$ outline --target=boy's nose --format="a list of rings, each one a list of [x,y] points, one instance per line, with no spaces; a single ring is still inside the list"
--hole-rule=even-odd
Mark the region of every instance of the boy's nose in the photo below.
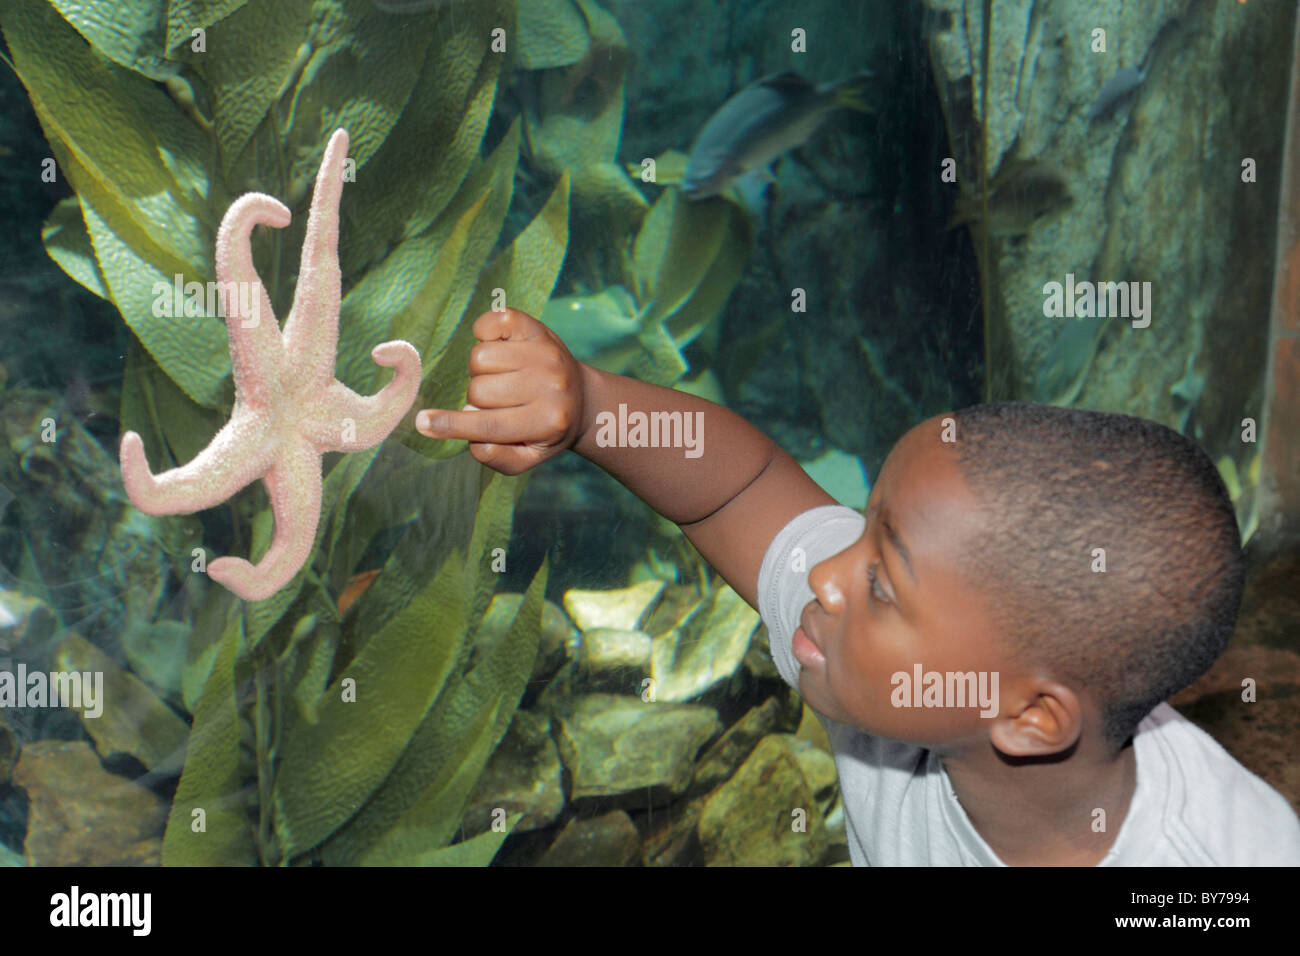
[[[839,579],[840,572],[837,567],[836,558],[831,558],[817,564],[810,570],[808,579],[809,585],[817,599],[828,613],[837,614],[844,610],[844,589]]]
[[[854,545],[813,566],[808,575],[809,586],[827,613],[840,614],[845,613],[847,595],[852,592],[855,581],[865,581],[869,559],[869,544],[864,534]]]

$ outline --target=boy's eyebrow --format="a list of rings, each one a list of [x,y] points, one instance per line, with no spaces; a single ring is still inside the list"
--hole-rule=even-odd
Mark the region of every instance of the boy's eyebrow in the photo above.
[[[892,525],[887,511],[877,502],[867,510],[867,517],[880,510],[881,523],[887,539],[897,550],[909,575],[915,583],[919,583],[910,559],[910,556],[897,531]]]

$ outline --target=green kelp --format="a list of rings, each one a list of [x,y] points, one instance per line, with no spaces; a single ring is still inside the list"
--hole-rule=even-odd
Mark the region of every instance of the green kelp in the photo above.
[[[569,297],[542,317],[563,327],[561,335],[571,349],[600,367],[670,386],[689,368],[681,353],[717,316],[740,275],[753,244],[752,227],[740,210],[725,202],[705,203],[695,212],[678,209],[678,189],[668,190],[652,207],[617,161],[624,111],[624,84],[629,55],[626,38],[614,17],[593,0],[528,0],[520,5],[520,22],[532,30],[520,59],[527,70],[517,88],[522,101],[523,147],[528,168],[571,180],[571,235],[580,237],[568,251]]]
[[[576,295],[551,298],[539,319],[560,336],[577,360],[617,373],[623,371],[641,348],[636,336],[641,326],[636,317],[636,303],[623,286],[612,286],[588,296]]]
[[[515,89],[521,100],[525,157],[529,168],[552,180],[568,172],[572,182],[572,234],[580,238],[569,251],[570,267],[579,266],[588,288],[599,288],[618,280],[623,252],[645,215],[649,204],[616,163],[625,109],[625,77],[630,54],[625,35],[613,16],[593,0],[569,0],[539,4],[531,1],[521,4],[521,20],[532,23],[543,20],[549,28],[525,42],[521,56],[530,72],[521,73]],[[569,60],[580,47],[583,53],[576,59]]]
[[[625,265],[625,281],[589,295],[575,295],[553,299],[539,318],[557,333],[576,356],[610,372],[628,374],[656,384],[674,385],[690,370],[681,350],[704,334],[721,311],[744,268],[754,245],[753,227],[747,214],[735,203],[723,201],[691,203],[679,199],[679,190],[666,190],[646,216]]]
[[[157,289],[212,281],[212,239],[231,199],[252,188],[281,197],[294,213],[290,228],[254,239],[254,260],[277,310],[292,290],[311,180],[327,131],[342,125],[352,134],[352,179],[343,199],[340,247],[345,295],[336,375],[355,389],[367,388],[372,343],[396,336],[413,341],[424,359],[421,404],[444,407],[464,401],[471,321],[505,289],[517,307],[540,314],[555,284],[569,241],[569,176],[562,172],[528,225],[502,246],[522,139],[518,120],[482,148],[508,60],[488,51],[492,28],[516,29],[514,0],[440,3],[394,30],[393,16],[364,0],[286,0],[272,4],[228,0],[12,1],[0,8],[0,27],[60,169],[77,193],[54,208],[42,236],[49,254],[77,283],[114,304],[131,330],[119,423],[165,453],[160,468],[189,459],[221,425],[232,396],[224,325],[194,300],[180,315],[159,316]],[[101,649],[132,667],[114,678],[130,688],[149,724],[99,728],[99,754],[135,753],[158,775],[174,775],[182,755],[176,736],[184,728],[183,766],[163,845],[164,864],[486,863],[507,832],[455,844],[468,794],[516,709],[536,654],[547,566],[537,570],[512,622],[493,622],[491,642],[478,640],[498,579],[486,557],[508,538],[523,479],[488,474],[454,442],[429,442],[407,428],[379,449],[326,462],[320,525],[311,563],[275,597],[249,606],[198,580],[186,546],[168,544],[164,577],[125,582],[126,592],[163,595],[128,611],[130,646]],[[254,558],[265,552],[273,527],[265,498],[254,491],[237,496],[221,518]],[[338,599],[361,571],[374,579],[343,614]],[[153,660],[161,641],[184,639],[185,660]],[[582,59],[587,48],[571,45],[554,56]]]
[[[321,581],[302,593],[280,623],[267,629],[244,619],[237,602],[219,594],[196,623],[187,686],[201,685],[185,768],[163,843],[165,864],[437,862],[435,851],[451,844],[472,785],[508,725],[536,655],[546,568],[537,573],[506,635],[471,656],[491,600],[492,577],[473,571],[484,567],[492,544],[508,535],[510,514],[521,483],[495,474],[487,480],[467,538],[464,517],[431,513],[409,523],[374,583],[341,619]],[[375,485],[365,500],[379,502],[410,494],[411,468],[434,469],[458,501],[479,489],[481,469],[465,455],[448,462],[429,462],[394,445],[390,462],[378,462],[365,479]],[[481,863],[496,849],[483,843]]]

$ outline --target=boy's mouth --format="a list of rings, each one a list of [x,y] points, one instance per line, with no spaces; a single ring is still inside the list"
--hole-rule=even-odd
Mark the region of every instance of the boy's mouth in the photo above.
[[[792,654],[801,665],[805,667],[812,665],[824,667],[826,662],[825,655],[801,624],[793,634],[792,645]]]
[[[821,650],[824,642],[816,629],[811,626],[809,619],[809,614],[815,602],[810,602],[804,609],[800,616],[797,630],[802,630],[805,638],[812,642],[815,647]]]

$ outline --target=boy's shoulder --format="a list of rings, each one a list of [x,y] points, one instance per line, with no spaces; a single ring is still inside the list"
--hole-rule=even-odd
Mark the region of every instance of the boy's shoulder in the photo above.
[[[1207,733],[1166,704],[1161,704],[1141,723],[1134,738],[1138,771],[1137,789],[1113,847],[1101,864],[1108,866],[1231,866],[1300,865],[1300,819],[1280,793],[1237,761]],[[835,753],[845,795],[845,814],[855,818],[855,831],[865,843],[855,849],[855,861],[918,865],[998,864],[997,858],[969,824],[954,795],[950,807],[939,761],[925,748],[870,735],[820,715]],[[950,846],[938,835],[947,833],[954,845]]]
[[[1245,767],[1208,734],[1166,703],[1161,704],[1140,724],[1134,740],[1138,761],[1138,791],[1110,862],[1122,865],[1300,865],[1300,820],[1287,800],[1267,783]],[[1151,840],[1156,831],[1164,838]]]

